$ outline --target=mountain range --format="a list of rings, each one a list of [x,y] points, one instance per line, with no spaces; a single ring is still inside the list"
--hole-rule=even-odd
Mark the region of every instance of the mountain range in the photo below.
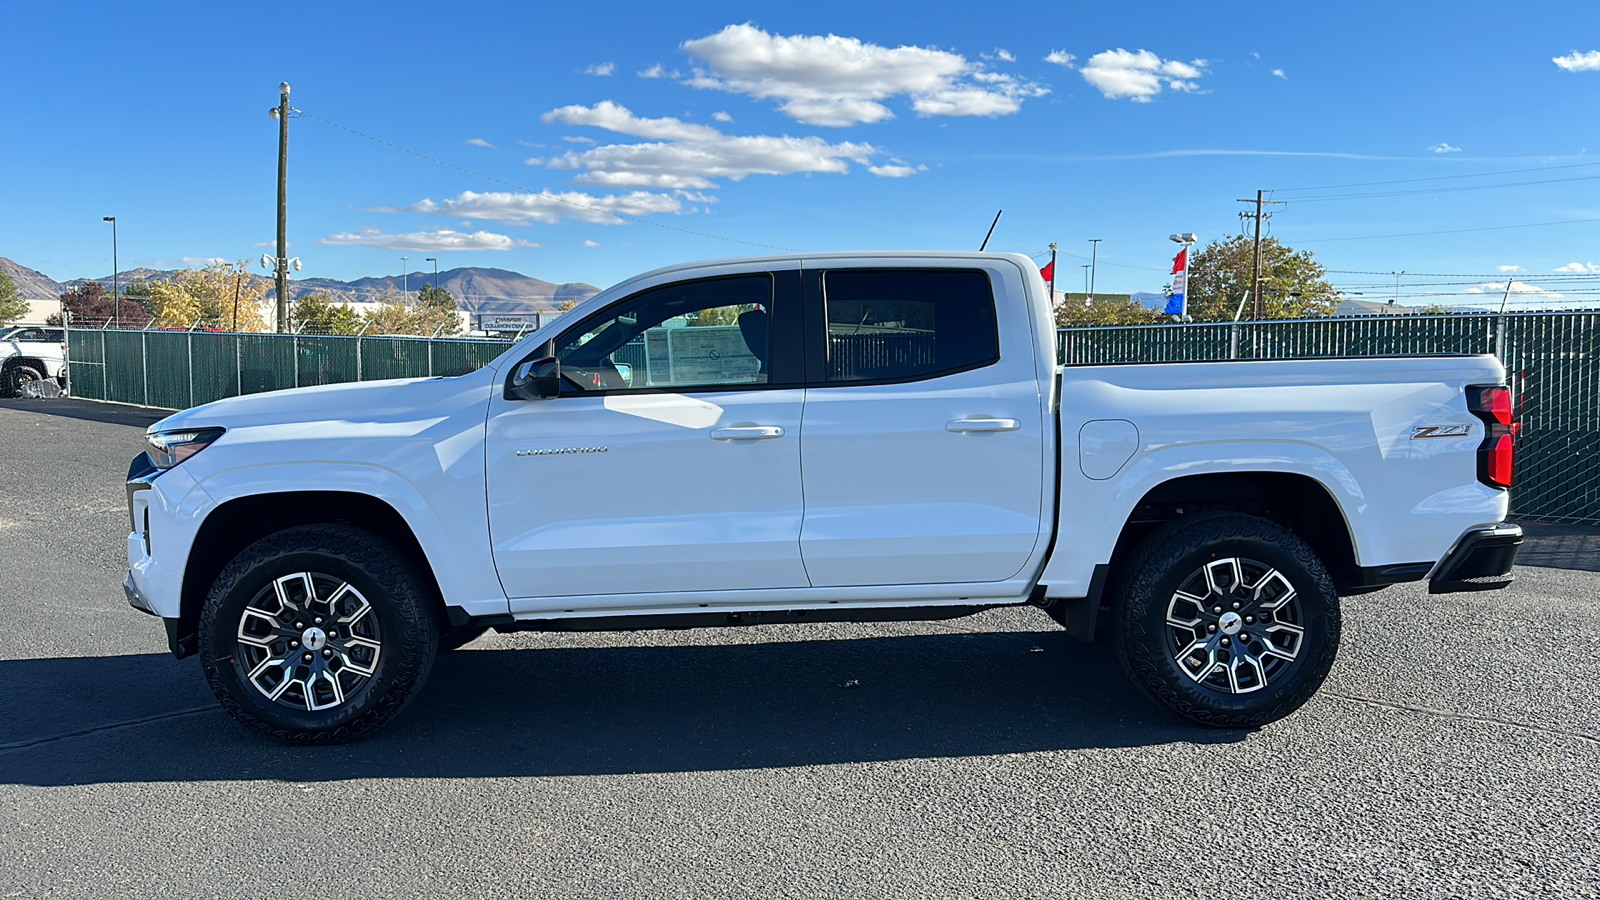
[[[586,283],[555,284],[508,270],[476,267],[462,267],[438,272],[437,285],[451,294],[459,308],[474,314],[507,315],[556,312],[566,302],[578,303],[599,292],[599,288]],[[402,275],[360,278],[349,282],[323,278],[291,279],[289,293],[292,300],[311,293],[321,292],[337,303],[377,303],[388,290],[413,292],[434,279],[433,272]],[[111,289],[113,277],[80,278],[58,282],[37,271],[0,256],[0,269],[12,278],[24,299],[37,303],[55,303],[62,293],[80,288],[85,282],[96,281]],[[123,287],[140,280],[148,282],[170,280],[184,270],[161,270],[138,268],[117,272],[116,281]],[[252,274],[250,280],[266,282],[269,297],[275,295],[273,280]]]

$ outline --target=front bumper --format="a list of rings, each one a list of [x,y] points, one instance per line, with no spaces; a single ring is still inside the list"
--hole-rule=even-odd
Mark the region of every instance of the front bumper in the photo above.
[[[1496,526],[1468,532],[1435,568],[1429,582],[1429,592],[1434,594],[1493,590],[1503,589],[1514,581],[1513,569],[1517,553],[1523,541],[1521,526],[1505,523]]]

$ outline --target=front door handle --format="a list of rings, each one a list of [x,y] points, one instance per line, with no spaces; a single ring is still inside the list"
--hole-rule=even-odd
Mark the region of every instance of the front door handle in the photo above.
[[[713,429],[710,433],[710,437],[714,440],[726,441],[735,440],[760,440],[784,437],[785,431],[781,426],[757,426],[732,426]]]
[[[1019,419],[1009,418],[972,417],[953,420],[946,423],[946,430],[953,433],[974,432],[992,433],[1018,430],[1021,426]]]

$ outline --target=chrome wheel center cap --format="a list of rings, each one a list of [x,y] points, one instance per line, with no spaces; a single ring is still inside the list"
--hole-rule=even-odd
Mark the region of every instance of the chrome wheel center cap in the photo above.
[[[327,634],[319,627],[309,627],[302,634],[302,644],[308,651],[320,651],[327,643]]]
[[[1223,634],[1231,636],[1237,635],[1241,631],[1243,623],[1242,617],[1238,613],[1229,611],[1223,614],[1218,621],[1218,627]],[[307,646],[311,646],[308,637]]]

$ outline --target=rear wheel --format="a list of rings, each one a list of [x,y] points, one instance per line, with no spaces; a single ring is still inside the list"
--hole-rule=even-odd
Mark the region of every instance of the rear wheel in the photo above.
[[[1157,529],[1131,557],[1123,580],[1117,619],[1119,656],[1132,679],[1162,706],[1193,721],[1216,727],[1255,727],[1280,719],[1301,707],[1322,684],[1335,659],[1340,631],[1337,595],[1328,573],[1313,551],[1293,532],[1269,520],[1240,514],[1220,513],[1189,516]]]
[[[4,375],[4,392],[6,396],[22,396],[30,385],[42,380],[44,376],[39,370],[31,366],[19,364],[6,369]]]
[[[200,618],[199,653],[207,679],[225,709],[245,726],[281,741],[297,744],[337,743],[363,735],[390,720],[419,692],[432,665],[439,638],[433,604],[420,587],[416,573],[395,548],[367,532],[346,526],[318,525],[292,529],[263,538],[240,553],[216,579]]]

